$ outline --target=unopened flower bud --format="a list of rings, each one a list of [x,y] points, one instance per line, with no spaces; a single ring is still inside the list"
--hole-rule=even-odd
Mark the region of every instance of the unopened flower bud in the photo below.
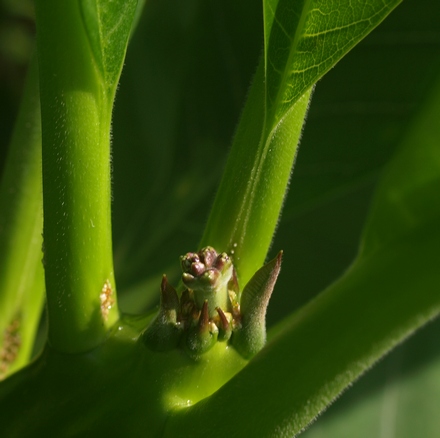
[[[209,314],[212,319],[216,314],[215,308],[220,307],[225,310],[229,310],[231,306],[229,301],[228,284],[231,278],[233,269],[230,257],[225,253],[218,254],[212,247],[205,247],[197,253],[188,253],[180,258],[183,272],[182,277],[183,283],[190,289],[194,291],[194,296],[197,307],[201,309],[205,301],[208,301]]]
[[[211,267],[216,260],[217,258],[217,253],[214,248],[210,247],[204,247],[199,253],[200,260],[205,264],[207,268]]]

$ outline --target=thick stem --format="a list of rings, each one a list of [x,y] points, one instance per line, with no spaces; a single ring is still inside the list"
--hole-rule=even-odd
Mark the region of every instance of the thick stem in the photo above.
[[[53,348],[66,352],[80,352],[93,348],[103,341],[109,328],[118,318],[112,255],[110,193],[110,133],[111,113],[114,90],[108,90],[94,62],[77,1],[36,0],[38,54],[39,58],[42,118],[43,154],[44,244],[44,251],[49,327],[49,341]]]
[[[264,92],[264,70],[261,62],[251,88],[234,140],[223,177],[210,214],[200,246],[211,245],[219,251],[225,251],[231,256],[238,275],[240,286],[244,287],[256,271],[264,264],[280,215],[309,102],[311,90],[307,91],[286,113],[283,119],[272,132],[265,131]]]

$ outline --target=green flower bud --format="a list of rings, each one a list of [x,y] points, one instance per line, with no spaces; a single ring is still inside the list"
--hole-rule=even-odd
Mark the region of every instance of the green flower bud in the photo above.
[[[194,292],[194,298],[197,308],[201,309],[206,301],[208,301],[208,311],[210,318],[216,317],[216,307],[220,307],[225,310],[230,310],[231,306],[228,289],[228,284],[231,279],[233,271],[232,261],[229,256],[225,253],[218,254],[212,247],[207,247],[196,253],[188,253],[181,257],[181,264],[183,272],[182,277],[182,281],[188,288]]]
[[[249,359],[263,347],[266,340],[266,331],[265,320],[267,306],[280,270],[282,252],[273,260],[258,270],[240,294],[236,273],[229,256],[225,253],[218,254],[212,247],[207,247],[196,253],[188,253],[180,258],[183,271],[182,280],[187,287],[179,298],[175,289],[169,285],[165,276],[162,278],[160,308],[158,314],[143,335],[144,342],[154,351],[165,351],[179,346],[184,348],[194,360],[212,348],[216,342],[229,342],[245,359]]]

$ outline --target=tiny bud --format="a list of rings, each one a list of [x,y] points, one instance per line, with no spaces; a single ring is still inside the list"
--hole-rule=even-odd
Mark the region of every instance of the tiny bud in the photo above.
[[[239,292],[239,287],[237,275],[235,268],[233,268],[230,280],[228,284],[228,288],[231,290],[232,290],[237,293],[238,296]]]
[[[229,268],[232,263],[231,259],[230,258],[226,253],[223,253],[219,255],[215,261],[214,266],[217,269],[221,271],[225,271]]]
[[[193,276],[200,276],[205,270],[205,266],[203,263],[199,262],[194,262],[191,264],[190,271]]]
[[[221,273],[217,270],[213,269],[209,269],[204,272],[200,277],[200,281],[204,288],[208,289],[209,288],[214,288],[216,285],[218,280],[221,275]]]
[[[198,285],[197,284],[197,282],[196,278],[192,275],[186,272],[182,274],[182,280],[189,288],[194,289],[194,286]]]
[[[183,272],[187,272],[190,269],[191,265],[191,261],[185,256],[181,256],[180,261],[181,259],[181,267]]]
[[[188,253],[185,255],[180,257],[181,265],[183,273],[184,272],[189,272],[191,269],[192,264],[200,262],[200,260],[198,254],[194,253]]]
[[[199,253],[200,257],[200,259],[207,267],[211,267],[217,257],[217,253],[214,248],[208,246],[208,247],[203,248]]]

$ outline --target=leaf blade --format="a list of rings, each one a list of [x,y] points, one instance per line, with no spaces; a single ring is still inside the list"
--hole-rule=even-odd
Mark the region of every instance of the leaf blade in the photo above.
[[[234,260],[240,284],[244,285],[263,264],[279,218],[306,112],[309,98],[314,83],[355,44],[370,31],[398,4],[400,0],[394,0],[384,3],[376,1],[371,4],[369,17],[374,15],[374,20],[365,18],[361,7],[354,8],[354,16],[348,7],[342,10],[343,23],[354,23],[360,15],[370,24],[360,28],[339,48],[334,49],[331,44],[335,36],[328,43],[324,39],[306,52],[303,46],[309,43],[305,35],[312,30],[316,33],[320,22],[311,14],[326,3],[315,1],[295,2],[293,11],[291,2],[282,0],[265,5],[265,58],[258,68],[245,110],[239,124],[223,178],[200,246],[210,245],[234,255]],[[296,72],[298,65],[307,68],[315,62],[314,58],[316,54],[325,58],[330,52],[329,63],[323,68],[301,78]],[[287,49],[279,44],[282,39],[289,42]],[[306,55],[303,60],[299,55],[302,50]],[[332,7],[336,9],[338,5],[332,3]],[[331,26],[323,29],[329,31]]]
[[[422,226],[426,222],[440,215],[440,204],[437,200],[440,189],[440,156],[439,149],[440,127],[437,121],[440,108],[440,80],[437,80],[432,92],[415,122],[407,132],[402,145],[388,169],[377,190],[362,242],[362,253],[369,253],[399,237],[415,227]]]
[[[80,9],[92,53],[100,73],[104,79],[108,87],[115,87],[119,77],[125,55],[126,48],[131,32],[133,20],[137,11],[137,6],[138,0],[118,0],[110,2],[101,0],[80,0]]]
[[[362,1],[331,2],[320,0],[304,0],[293,4],[287,0],[272,1],[265,2],[265,23],[270,29],[265,29],[266,75],[267,73],[266,90],[267,122],[269,128],[278,122],[286,111],[311,85],[315,83],[354,46],[383,20],[402,0],[374,1],[367,5]],[[282,40],[286,41],[287,47],[283,47]]]
[[[43,256],[42,249],[43,242],[42,235],[43,224],[41,174],[41,133],[37,59],[35,54],[30,64],[21,108],[15,125],[3,176],[0,180],[0,344],[0,380],[27,364],[30,360],[44,300],[44,273],[42,261]]]

